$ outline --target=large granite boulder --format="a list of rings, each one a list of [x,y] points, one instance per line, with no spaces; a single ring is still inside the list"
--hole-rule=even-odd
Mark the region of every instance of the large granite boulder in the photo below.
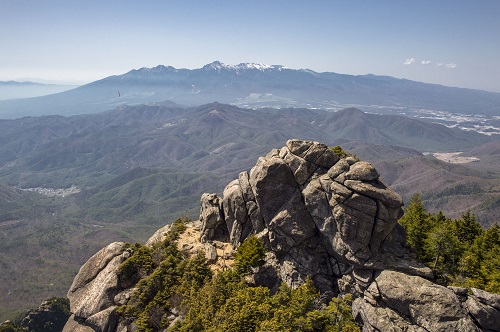
[[[247,282],[268,287],[275,291],[283,281],[292,287],[301,286],[309,276],[323,295],[354,294],[353,314],[365,331],[500,331],[500,296],[474,289],[471,295],[464,289],[442,287],[429,281],[433,276],[431,270],[415,260],[415,256],[405,245],[404,229],[396,222],[401,217],[403,202],[400,196],[385,185],[372,165],[352,157],[340,157],[325,145],[317,142],[290,139],[283,148],[274,150],[259,159],[250,172],[243,172],[224,189],[222,198],[212,194],[203,194],[201,198],[200,221],[201,225],[195,239],[181,235],[182,250],[205,250],[207,259],[217,268],[224,269],[231,256],[227,248],[237,248],[249,235],[254,234],[263,241],[267,253],[264,265],[254,269],[254,273],[247,278]],[[86,331],[88,326],[98,331],[134,331],[133,324],[119,319],[115,314],[115,306],[127,303],[134,286],[118,282],[116,271],[119,265],[129,254],[122,243],[114,243],[100,251],[82,267],[68,294],[73,315],[68,322],[66,331],[77,330]],[[164,227],[148,241],[148,246],[162,240],[169,227]]]
[[[377,274],[373,282],[365,291],[364,296],[357,297],[353,304],[353,313],[355,317],[364,322],[366,331],[400,330],[433,331],[480,331],[474,323],[460,299],[451,289],[435,284],[430,281],[418,276],[411,276],[400,272],[385,270]]]
[[[70,311],[74,315],[63,331],[69,331],[74,329],[75,317],[80,321],[85,322],[85,325],[91,327],[97,331],[108,331],[114,329],[114,312],[116,307],[114,299],[120,290],[119,280],[117,272],[120,264],[128,257],[126,249],[126,244],[121,242],[115,242],[102,249],[88,260],[81,268],[74,280],[67,295],[70,301]]]
[[[465,304],[467,309],[471,315],[476,321],[480,327],[487,331],[496,331],[500,330],[500,295],[489,293],[480,289],[472,288],[472,295],[467,297]]]
[[[295,284],[301,284],[309,274],[314,276],[318,288],[324,290],[336,288],[336,278],[342,277],[349,269],[369,267],[378,270],[390,268],[410,270],[419,275],[430,277],[432,271],[414,260],[408,251],[402,247],[398,241],[397,219],[402,215],[402,198],[382,182],[377,171],[370,164],[351,157],[341,158],[325,145],[317,142],[290,139],[282,149],[274,149],[264,157],[260,158],[250,172],[242,172],[237,180],[230,183],[224,190],[221,211],[233,245],[238,246],[251,232],[259,235],[268,249],[274,252],[281,265],[293,266],[294,278],[284,278]],[[207,242],[214,238],[215,230],[222,222],[204,223],[202,239]],[[201,221],[206,219],[206,203],[202,203]],[[211,200],[217,200],[216,195],[212,193]],[[400,248],[391,253],[393,246]]]
[[[42,302],[38,308],[29,310],[27,313],[25,318],[21,321],[21,325],[24,331],[39,331],[44,330],[57,331],[61,331],[70,316],[68,312],[69,306],[67,299],[55,297]],[[14,329],[7,329],[7,327],[3,328],[2,324],[0,324],[0,331],[14,331]]]
[[[223,224],[225,223],[224,214],[222,207],[222,200],[215,194],[202,194],[201,200],[200,219],[202,223],[202,233],[201,242],[205,242],[209,239],[213,239],[218,238],[225,233],[227,233],[227,228],[225,228]]]
[[[283,281],[293,287],[301,285],[309,275],[322,293],[353,293],[356,298],[353,307],[353,312],[365,331],[451,331],[498,330],[497,316],[500,312],[493,304],[497,300],[484,296],[457,295],[450,289],[437,285],[426,279],[433,277],[431,270],[414,259],[415,255],[406,249],[404,231],[397,221],[402,215],[403,199],[381,181],[378,173],[371,164],[352,157],[341,158],[325,145],[312,141],[289,140],[282,149],[276,149],[259,159],[249,173],[244,172],[226,187],[223,194],[223,216],[233,245],[237,246],[251,233],[258,234],[270,252],[266,257],[266,264],[256,269],[251,282],[274,289]],[[203,238],[210,242],[209,230]]]

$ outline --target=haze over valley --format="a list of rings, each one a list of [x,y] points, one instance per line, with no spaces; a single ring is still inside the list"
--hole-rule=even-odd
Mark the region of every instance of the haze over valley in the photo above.
[[[320,213],[329,213],[339,220],[369,219],[380,223],[372,230],[357,228],[354,243],[370,232],[368,256],[356,249],[344,262],[339,253],[315,248],[314,257],[328,257],[328,265],[335,260],[338,273],[331,268],[327,274],[336,278],[332,290],[339,292],[337,281],[351,273],[369,285],[379,272],[387,269],[385,257],[374,263],[379,252],[389,251],[405,262],[400,271],[445,284],[452,278],[431,268],[446,259],[444,254],[412,266],[417,254],[409,251],[401,226],[380,230],[387,219],[397,225],[401,201],[408,206],[416,192],[432,218],[448,217],[457,222],[466,212],[486,230],[500,224],[500,76],[498,40],[500,4],[489,0],[481,4],[425,1],[420,4],[360,4],[320,1],[314,6],[283,1],[246,3],[193,1],[188,3],[149,1],[143,4],[112,1],[108,3],[42,4],[31,0],[20,3],[4,3],[0,16],[7,32],[0,35],[4,51],[0,57],[0,308],[0,322],[16,319],[51,297],[66,297],[74,277],[91,256],[112,242],[144,243],[159,229],[179,218],[200,218],[200,198],[205,193],[216,193],[221,200],[213,199],[219,218],[233,218],[222,204],[238,204],[222,197],[229,191],[241,191],[253,233],[265,230],[255,222],[256,190],[268,190],[259,183],[270,177],[271,192],[283,192],[310,209],[311,198],[327,202],[310,214],[315,223]],[[278,169],[291,169],[294,179],[286,186],[260,169],[266,159]],[[250,234],[248,223],[241,229],[224,229],[235,248],[241,243],[233,239],[240,233],[242,239]],[[280,241],[296,243],[301,256],[307,243],[277,232]],[[188,233],[195,234],[212,231],[189,224]],[[273,215],[265,229],[271,234],[278,219]],[[282,201],[283,216],[297,212]],[[124,257],[140,247],[136,243],[120,255]],[[226,259],[226,246],[213,249]],[[348,181],[358,181],[361,187],[351,188]],[[386,240],[401,249],[383,247]],[[271,215],[271,204],[261,210]]]
[[[320,109],[336,111],[346,108],[353,107],[369,112],[383,114],[401,114],[468,130],[476,131],[490,135],[499,133],[500,94],[476,90],[455,88],[373,75],[353,76],[328,72],[318,73],[311,70],[299,70],[277,65],[272,66],[252,63],[242,63],[238,65],[229,65],[216,61],[197,69],[179,69],[169,66],[161,66],[137,69],[121,75],[111,76],[59,94],[27,99],[0,101],[0,116],[7,118],[16,118],[24,116],[57,114],[66,115],[101,112],[125,104],[135,104],[155,102],[172,101],[184,106],[193,106],[216,101],[248,108],[284,108],[291,107]]]
[[[4,273],[28,280],[31,273],[37,282],[5,283],[6,302],[17,306],[24,299],[17,294],[24,292],[34,297],[31,283],[46,285],[36,293],[37,302],[55,292],[61,295],[71,278],[55,281],[50,273],[46,276],[29,268],[37,264],[55,269],[73,267],[73,272],[91,254],[101,246],[113,240],[141,241],[155,228],[180,215],[197,216],[200,196],[203,192],[220,192],[225,184],[242,170],[248,170],[262,154],[271,148],[281,146],[290,137],[321,141],[331,146],[338,145],[375,165],[384,180],[407,200],[414,192],[419,192],[429,208],[434,211],[441,210],[449,216],[458,217],[469,208],[486,228],[500,217],[499,136],[481,134],[397,115],[372,114],[353,108],[338,111],[296,108],[240,108],[232,105],[212,103],[196,107],[183,107],[169,102],[119,106],[113,110],[87,115],[29,117],[0,121],[1,157],[0,180],[3,193],[1,223]],[[475,162],[454,164],[429,152],[461,151]],[[42,252],[26,258],[26,245]],[[41,233],[50,234],[46,241],[34,240]],[[26,264],[24,269],[15,263],[22,259]],[[60,285],[57,291],[52,285]]]

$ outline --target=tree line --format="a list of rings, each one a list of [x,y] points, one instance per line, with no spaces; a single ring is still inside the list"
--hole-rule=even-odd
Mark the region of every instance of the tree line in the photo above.
[[[133,246],[135,252],[119,267],[119,275],[122,282],[135,284],[135,290],[127,304],[117,308],[118,314],[127,320],[135,322],[138,330],[150,332],[163,330],[168,327],[172,332],[197,331],[230,332],[268,331],[360,331],[351,314],[351,296],[337,297],[325,303],[309,278],[303,286],[293,289],[283,283],[277,292],[273,293],[269,288],[261,286],[250,286],[244,278],[252,272],[252,268],[263,264],[265,252],[261,241],[252,235],[246,239],[236,251],[234,265],[226,270],[213,273],[202,252],[192,257],[184,255],[177,247],[178,236],[185,230],[186,219],[174,222],[166,240],[150,248],[137,244]],[[184,319],[173,319],[180,315]]]
[[[434,213],[427,212],[418,193],[412,196],[399,223],[405,228],[407,244],[414,250],[418,259],[434,270],[438,284],[451,285],[469,288],[473,287],[500,294],[500,227],[496,222],[484,230],[469,209],[458,219],[447,218],[441,211]]]

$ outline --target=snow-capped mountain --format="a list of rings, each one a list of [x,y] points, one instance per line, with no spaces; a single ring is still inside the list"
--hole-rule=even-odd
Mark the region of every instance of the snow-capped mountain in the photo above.
[[[291,107],[320,108],[334,110],[354,106],[364,110],[385,113],[397,112],[402,113],[411,110],[441,111],[450,113],[479,114],[494,116],[500,115],[500,94],[482,91],[447,87],[384,76],[368,75],[355,76],[326,72],[320,73],[307,69],[293,69],[280,65],[270,65],[255,63],[243,63],[232,65],[215,61],[200,68],[194,69],[177,68],[161,65],[151,68],[134,69],[124,74],[105,78],[63,93],[26,100],[0,101],[0,118],[11,118],[29,115],[94,113],[112,109],[119,105],[171,101],[184,105],[199,105],[216,101],[246,107]]]
[[[288,69],[280,65],[269,65],[257,63],[241,63],[237,65],[231,65],[222,63],[218,61],[215,61],[211,63],[206,65],[201,69],[208,70],[213,70],[218,71],[225,70],[238,72],[242,71],[251,70],[257,70],[261,71],[272,70],[277,70],[279,71],[283,69]]]

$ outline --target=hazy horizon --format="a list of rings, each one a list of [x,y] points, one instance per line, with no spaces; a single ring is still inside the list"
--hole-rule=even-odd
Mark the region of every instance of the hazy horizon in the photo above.
[[[319,72],[333,72],[352,75],[374,74],[457,87],[500,92],[500,68],[497,63],[500,53],[498,42],[500,2],[491,0],[478,2],[450,1],[407,3],[387,0],[367,3],[335,1],[318,1],[313,4],[300,2],[259,0],[251,2],[235,1],[149,1],[137,3],[132,1],[41,2],[32,0],[21,0],[16,2],[3,1],[0,16],[4,26],[0,38],[3,50],[0,56],[0,81],[27,80],[45,83],[81,85],[113,75],[119,75],[134,69],[162,65],[180,68],[194,69],[217,60],[227,64],[236,64],[250,62],[284,66],[294,69],[309,69]]]

